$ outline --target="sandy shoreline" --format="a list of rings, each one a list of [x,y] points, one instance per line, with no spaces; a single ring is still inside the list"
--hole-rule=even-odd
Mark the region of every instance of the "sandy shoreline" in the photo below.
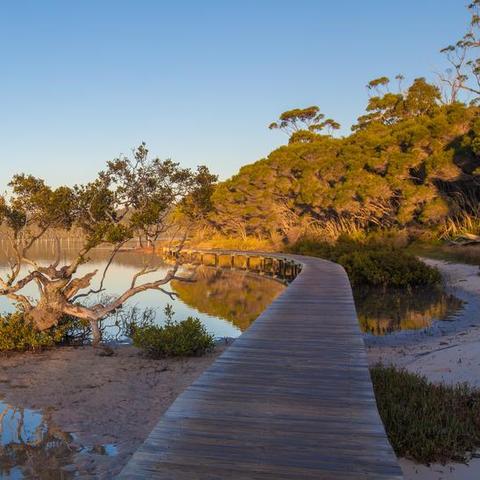
[[[444,382],[450,384],[465,382],[480,388],[480,313],[477,302],[480,298],[480,279],[478,266],[460,264],[428,259],[426,263],[438,267],[446,283],[447,290],[463,297],[462,292],[468,296],[469,302],[459,323],[453,322],[449,325],[440,321],[431,332],[422,332],[410,335],[400,334],[383,339],[379,338],[372,341],[367,340],[367,352],[370,364],[378,363],[391,364],[425,376],[432,382]],[[473,458],[468,465],[455,464],[423,466],[404,459],[400,461],[406,480],[478,480],[480,476],[480,459]]]
[[[203,357],[183,359],[153,360],[142,357],[133,346],[118,346],[113,357],[98,356],[91,347],[60,348],[37,354],[16,354],[0,357],[0,400],[15,407],[42,410],[48,423],[60,431],[73,434],[74,440],[70,446],[75,452],[73,465],[67,466],[65,477],[49,476],[32,478],[71,478],[67,473],[76,469],[82,479],[108,479],[117,474],[128,459],[148,435],[161,416],[179,394],[205,370],[226,347],[222,343],[214,352]],[[99,445],[111,445],[115,450],[115,456],[106,455]]]
[[[67,480],[70,472],[77,471],[82,479],[108,479],[114,477],[150,432],[161,416],[179,394],[199,376],[224,349],[226,345],[219,345],[214,353],[200,358],[157,360],[144,359],[133,346],[119,346],[112,357],[99,357],[91,347],[61,348],[37,354],[16,354],[0,357],[0,402],[21,408],[29,408],[43,412],[46,421],[61,433],[68,432],[68,442],[73,452],[72,461],[65,470]],[[422,374],[432,381],[451,383],[466,382],[480,388],[480,279],[477,266],[450,263],[439,260],[426,261],[440,269],[446,281],[446,289],[469,301],[459,322],[439,322],[434,328],[423,332],[394,334],[386,337],[365,338],[370,365],[377,363],[391,364]],[[423,466],[404,459],[400,461],[406,480],[476,480],[480,478],[480,459],[475,458],[467,465],[455,464]],[[97,446],[112,445],[116,451],[114,456],[107,455]]]

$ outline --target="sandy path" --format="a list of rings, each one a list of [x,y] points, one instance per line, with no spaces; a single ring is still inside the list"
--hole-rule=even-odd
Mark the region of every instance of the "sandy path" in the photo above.
[[[380,343],[366,347],[370,364],[374,364],[380,361],[385,364],[392,364],[423,375],[433,382],[442,382],[453,384],[460,382],[466,382],[480,388],[480,326],[470,326],[467,330],[446,335],[427,337],[421,337],[421,341],[392,346]],[[456,464],[422,466],[405,459],[399,460],[406,480],[480,480],[480,459],[473,458],[468,465]],[[423,259],[429,264],[438,267],[449,288],[462,289],[470,294],[480,297],[480,279],[478,266],[451,263],[439,260]],[[476,311],[475,315],[480,316],[480,312]]]
[[[115,349],[115,355],[108,357],[98,356],[91,347],[71,348],[61,348],[38,354],[16,354],[0,358],[0,396],[6,402],[19,407],[37,409],[47,412],[47,419],[61,430],[75,434],[80,445],[85,446],[114,443],[118,449],[118,455],[113,457],[93,454],[76,456],[76,465],[81,478],[104,479],[113,477],[147,436],[162,414],[181,392],[197,378],[225,347],[221,345],[212,353],[200,358],[159,360],[151,360],[140,356],[134,347],[122,346]]]

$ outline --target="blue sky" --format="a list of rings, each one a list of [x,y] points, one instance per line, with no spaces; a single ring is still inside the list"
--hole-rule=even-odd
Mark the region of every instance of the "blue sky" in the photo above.
[[[2,190],[13,173],[21,171],[38,175],[54,184],[84,182],[92,178],[105,162],[145,140],[154,155],[172,158],[186,166],[206,164],[223,179],[235,173],[240,166],[261,158],[287,139],[279,132],[268,131],[267,125],[286,109],[318,104],[323,112],[339,121],[347,132],[366,104],[365,83],[379,75],[395,76],[399,71],[411,79],[420,76],[432,77],[445,66],[439,49],[464,34],[468,16],[463,0],[345,0],[341,2],[326,0],[251,0],[225,1],[84,0],[76,2],[42,0],[0,1],[0,186]]]

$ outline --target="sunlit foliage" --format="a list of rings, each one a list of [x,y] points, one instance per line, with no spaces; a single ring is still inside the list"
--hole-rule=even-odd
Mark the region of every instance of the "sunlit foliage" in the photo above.
[[[341,139],[312,131],[310,123],[306,129],[299,126],[304,110],[296,109],[280,116],[279,128],[290,128],[292,123],[290,143],[275,150],[266,158],[242,168],[237,175],[218,185],[212,197],[214,212],[209,219],[216,230],[228,236],[268,238],[278,242],[291,242],[312,231],[335,237],[344,232],[365,232],[381,229],[407,229],[418,231],[435,229],[449,218],[453,218],[464,212],[470,213],[478,205],[480,180],[480,108],[459,103],[443,104],[439,87],[428,83],[424,78],[416,78],[407,90],[394,93],[384,90],[389,84],[389,78],[383,77],[370,83],[369,88],[376,94],[370,97],[366,114],[359,118],[352,134]],[[309,108],[308,122],[318,123],[318,109]],[[465,201],[467,191],[471,201]]]

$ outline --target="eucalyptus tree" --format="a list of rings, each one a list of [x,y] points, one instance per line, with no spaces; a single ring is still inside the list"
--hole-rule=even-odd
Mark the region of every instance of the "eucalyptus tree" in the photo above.
[[[309,143],[314,142],[322,131],[326,130],[329,136],[335,130],[340,129],[340,124],[331,118],[326,118],[318,106],[311,106],[306,108],[297,108],[286,111],[280,114],[278,121],[273,122],[269,125],[269,129],[278,129],[286,133],[290,138],[290,143]]]
[[[129,299],[144,290],[164,290],[165,284],[172,280],[185,280],[178,272],[179,264],[173,265],[167,273],[151,280],[145,281],[146,275],[158,273],[159,267],[152,261],[146,263],[131,279],[129,287],[119,295],[100,300],[97,294],[103,291],[107,272],[120,249],[130,240],[142,236],[154,248],[156,241],[163,238],[176,239],[181,248],[193,224],[199,222],[210,208],[210,198],[216,178],[203,165],[194,171],[182,167],[173,161],[150,158],[148,150],[143,143],[133,153],[132,158],[123,156],[107,163],[106,168],[91,182],[83,185],[52,187],[39,178],[22,174],[13,176],[8,194],[0,197],[0,231],[10,241],[8,273],[0,277],[0,295],[12,299],[38,331],[47,330],[57,325],[66,314],[90,322],[95,344],[101,339],[97,322],[120,307]],[[111,246],[111,252],[104,268],[98,288],[93,288],[92,283],[98,272],[94,269],[81,274],[78,267],[89,264],[89,252],[102,245]],[[75,256],[65,264],[61,260],[61,247],[56,233],[65,231],[79,233],[81,247]],[[56,258],[51,262],[43,263],[31,257],[32,247],[45,236],[53,237],[56,247]],[[35,284],[38,295],[34,298],[25,294],[23,289],[30,284]]]
[[[470,19],[467,32],[455,43],[447,46],[441,50],[451,66],[444,73],[440,73],[439,77],[441,81],[447,88],[446,99],[449,103],[453,103],[459,100],[459,96],[462,91],[473,96],[473,102],[478,103],[480,96],[480,59],[477,53],[480,46],[480,0],[474,0],[468,6],[470,14]]]

